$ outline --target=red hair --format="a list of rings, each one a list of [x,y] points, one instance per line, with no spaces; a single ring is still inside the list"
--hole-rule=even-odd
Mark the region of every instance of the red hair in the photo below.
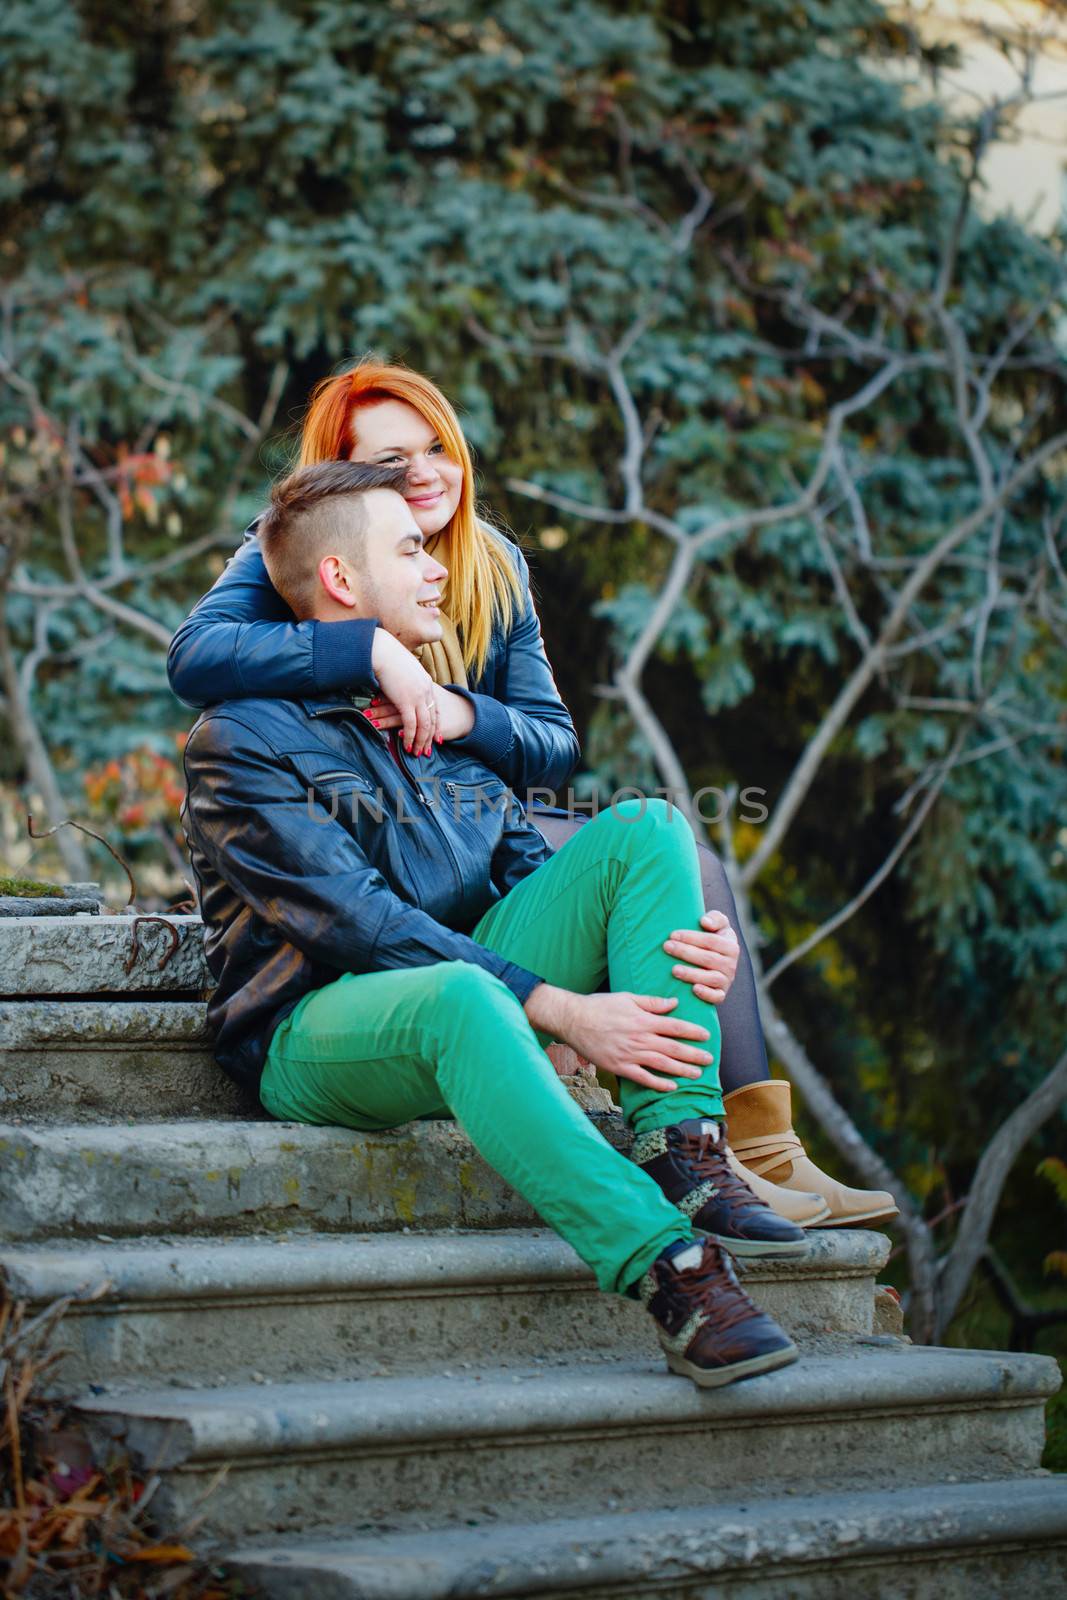
[[[484,669],[494,621],[499,617],[506,629],[522,601],[522,585],[503,539],[476,517],[472,458],[455,410],[439,388],[426,377],[406,367],[366,358],[350,369],[320,381],[313,390],[302,426],[299,466],[349,458],[357,442],[357,420],[359,409],[391,399],[411,405],[432,428],[449,457],[463,469],[460,499],[452,519],[438,537],[445,541],[445,549],[437,552],[449,570],[443,598],[447,612],[457,630],[469,676],[476,680]]]

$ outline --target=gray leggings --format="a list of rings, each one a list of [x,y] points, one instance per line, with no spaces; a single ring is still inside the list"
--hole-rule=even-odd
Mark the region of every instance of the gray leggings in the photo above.
[[[741,933],[735,904],[722,863],[716,854],[704,844],[697,844],[706,909],[724,912],[738,936],[740,951],[737,973],[726,999],[718,1008],[721,1030],[720,1081],[724,1093],[770,1077],[751,961]],[[590,818],[558,815],[531,805],[528,814],[554,852]]]

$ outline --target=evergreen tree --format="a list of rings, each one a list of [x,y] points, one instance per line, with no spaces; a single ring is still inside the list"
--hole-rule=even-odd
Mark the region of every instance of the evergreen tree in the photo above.
[[[732,836],[772,986],[767,1002],[834,1085],[838,1103],[916,1192],[964,1185],[989,1126],[1038,1083],[1059,1049],[1067,992],[1067,841],[1064,837],[1065,619],[1062,239],[1041,239],[975,205],[995,115],[958,128],[889,69],[923,56],[915,37],[871,0],[659,0],[654,4],[580,0],[302,0],[105,4],[12,0],[0,21],[0,116],[7,134],[0,402],[5,471],[4,715],[14,736],[4,775],[77,810],[84,769],[147,744],[165,750],[187,720],[164,685],[163,643],[258,508],[309,384],[337,361],[372,348],[428,370],[460,404],[480,461],[486,504],[532,540],[550,652],[586,739],[586,782],[762,788],[773,819],[793,773],[922,560],[970,516],[975,525],[923,581],[771,851],[760,828],[737,823]],[[872,881],[926,802],[920,826],[872,899],[798,961],[795,949]],[[657,625],[684,539],[708,534]],[[869,399],[841,421],[828,456],[828,419],[870,385]],[[1030,462],[1017,488],[992,507],[1001,485]]]

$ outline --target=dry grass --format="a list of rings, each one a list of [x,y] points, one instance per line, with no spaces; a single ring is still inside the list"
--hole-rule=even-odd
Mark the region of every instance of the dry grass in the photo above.
[[[126,1456],[112,1445],[106,1461],[100,1461],[70,1404],[44,1395],[46,1377],[63,1354],[56,1341],[70,1299],[59,1300],[32,1317],[25,1303],[5,1297],[0,1302],[0,1580],[3,1596],[26,1600],[60,1599],[149,1600],[166,1595],[174,1600],[228,1600],[255,1592],[198,1557],[187,1541],[195,1534],[195,1523],[165,1534],[153,1522],[150,1509],[159,1478],[142,1478]]]

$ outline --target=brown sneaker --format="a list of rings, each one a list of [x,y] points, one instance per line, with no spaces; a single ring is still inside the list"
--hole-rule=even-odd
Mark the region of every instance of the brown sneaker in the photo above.
[[[679,1240],[662,1251],[636,1286],[638,1295],[654,1319],[669,1369],[706,1388],[721,1386],[792,1363],[799,1356],[795,1345],[771,1317],[758,1309],[740,1285],[731,1260],[711,1239]]]
[[[731,1165],[721,1122],[707,1118],[693,1118],[635,1136],[630,1157],[657,1183],[668,1199],[689,1217],[695,1229],[705,1233],[736,1256],[789,1258],[806,1255],[809,1247],[804,1230],[760,1201]]]

